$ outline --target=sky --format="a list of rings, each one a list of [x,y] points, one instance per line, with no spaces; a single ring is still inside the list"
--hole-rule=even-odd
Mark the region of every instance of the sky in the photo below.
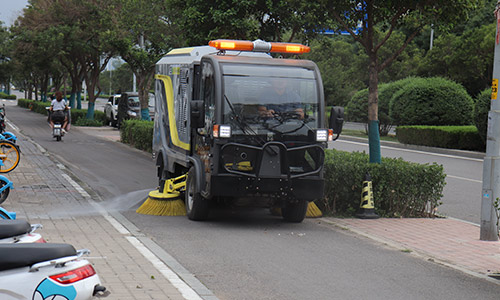
[[[0,0],[0,19],[4,24],[4,26],[10,27],[17,18],[18,16],[22,14],[22,9],[28,4],[28,0]]]

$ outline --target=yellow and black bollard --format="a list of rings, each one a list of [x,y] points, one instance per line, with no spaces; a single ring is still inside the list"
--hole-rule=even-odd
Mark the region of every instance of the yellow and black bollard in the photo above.
[[[374,201],[371,176],[367,172],[365,176],[365,180],[363,183],[362,193],[360,207],[356,215],[358,218],[365,219],[376,219],[380,217],[375,213],[374,206]]]

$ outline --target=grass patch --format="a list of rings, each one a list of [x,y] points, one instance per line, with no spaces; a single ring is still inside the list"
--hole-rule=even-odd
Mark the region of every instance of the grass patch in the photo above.
[[[368,138],[368,136],[365,132],[364,130],[344,129],[343,128],[341,135],[351,136],[364,138]],[[380,140],[384,141],[397,142],[398,142],[398,139],[393,135],[390,135],[386,136],[382,136],[381,135]]]

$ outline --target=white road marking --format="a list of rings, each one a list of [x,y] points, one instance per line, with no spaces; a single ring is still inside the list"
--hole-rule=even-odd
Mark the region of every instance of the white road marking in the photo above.
[[[200,296],[176,274],[135,237],[131,236],[131,233],[126,228],[110,215],[96,202],[90,196],[84,189],[67,174],[61,174],[83,197],[88,199],[89,201],[104,218],[121,234],[125,235],[125,237],[147,260],[151,262],[156,269],[179,291],[186,300],[203,300]]]
[[[482,183],[482,181],[480,180],[471,179],[457,176],[449,175],[446,176],[448,177],[456,179],[468,181],[478,183]]]
[[[466,157],[459,156],[446,154],[434,153],[416,150],[406,149],[387,146],[383,146],[381,145],[380,147],[385,149],[401,151],[409,152],[414,153],[430,155],[449,158],[460,159],[474,161],[479,162],[483,162],[483,159],[470,158]],[[340,142],[353,144],[367,146],[369,145],[365,143],[343,140],[338,140],[337,143]]]

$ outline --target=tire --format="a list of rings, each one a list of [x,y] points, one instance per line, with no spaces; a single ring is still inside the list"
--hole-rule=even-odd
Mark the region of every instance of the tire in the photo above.
[[[16,145],[11,142],[5,141],[0,141],[0,158],[2,161],[4,165],[0,167],[0,173],[7,173],[15,169],[19,163],[20,159],[20,153],[19,149]]]
[[[285,205],[282,209],[282,215],[284,220],[288,222],[299,223],[303,221],[305,217],[307,210],[308,205],[308,201],[304,200],[299,200],[296,202],[289,202],[287,201]]]
[[[56,136],[56,139],[58,142],[61,141],[61,136]]]
[[[5,190],[0,193],[0,204],[2,204],[7,198],[10,192],[10,188],[6,188]],[[0,187],[3,187],[6,183],[4,181],[0,181]]]
[[[0,219],[6,219],[8,220],[13,219],[11,217],[4,212],[0,210]]]
[[[115,116],[111,115],[111,119],[110,122],[112,127],[117,127],[117,120],[113,117]]]
[[[201,196],[200,192],[196,190],[196,173],[194,167],[191,167],[188,173],[186,184],[185,200],[186,212],[187,216],[190,220],[199,221],[205,220],[208,218],[209,208],[209,201]]]

